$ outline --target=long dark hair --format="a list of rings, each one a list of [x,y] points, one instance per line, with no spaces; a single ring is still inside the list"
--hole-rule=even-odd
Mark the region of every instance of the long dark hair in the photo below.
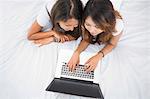
[[[82,17],[83,9],[83,5],[81,1],[79,0],[58,0],[54,5],[52,9],[50,15],[49,13],[52,22],[53,24],[53,29],[58,32],[64,33],[64,34],[68,33],[73,36],[77,39],[80,35],[81,31],[81,25]],[[69,19],[70,19],[73,18],[77,20],[78,20],[79,25],[77,25],[79,26],[75,28],[74,31],[66,31],[60,27],[58,23],[59,21],[63,21],[65,22]]]
[[[104,32],[99,34],[98,35],[95,41],[91,40],[93,39],[93,37],[85,28],[85,31],[83,35],[84,39],[91,43],[95,43],[98,42],[99,44],[107,42],[112,38],[112,32],[116,32],[115,26],[116,24],[116,19],[118,18],[122,19],[121,18],[120,14],[116,11],[114,9],[112,4],[110,0],[89,0],[86,5],[84,9],[83,19],[83,23],[85,22],[86,18],[90,16],[96,25],[100,27],[100,28],[105,31]]]

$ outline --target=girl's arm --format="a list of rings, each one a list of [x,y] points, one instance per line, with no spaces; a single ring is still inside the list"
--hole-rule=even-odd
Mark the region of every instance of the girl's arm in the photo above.
[[[87,41],[83,40],[82,40],[77,48],[73,54],[71,58],[68,63],[69,70],[73,71],[75,68],[78,63],[79,65],[79,57],[80,53],[86,49],[88,47],[89,43]]]
[[[112,51],[112,49],[116,47],[119,40],[122,34],[122,33],[116,36],[113,36],[109,43],[105,45],[106,46],[95,55],[88,60],[85,64],[86,66],[85,71],[86,69],[86,72],[94,71],[99,61],[107,54]]]
[[[79,54],[87,48],[90,43],[86,41],[83,39],[80,43],[76,50],[74,51],[76,52],[80,53]]]
[[[116,47],[119,40],[122,34],[121,32],[119,35],[115,36],[112,37],[109,43],[107,43],[103,49],[98,52],[98,55],[102,55],[103,57],[107,54],[112,51],[112,49]]]
[[[52,31],[45,32],[41,32],[42,27],[36,22],[38,21],[35,21],[32,25],[28,32],[28,40],[35,40],[45,38],[47,38],[54,35],[54,32]]]

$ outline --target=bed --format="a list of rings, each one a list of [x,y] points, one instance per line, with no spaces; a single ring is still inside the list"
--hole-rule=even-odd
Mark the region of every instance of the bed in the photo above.
[[[77,41],[67,42],[64,44],[53,43],[40,47],[36,46],[31,42],[27,40],[27,31],[30,26],[35,19],[40,8],[47,2],[53,2],[53,0],[0,0],[0,99],[89,99],[86,97],[82,97],[44,91],[53,78],[56,65],[58,52],[60,48],[69,47],[75,49],[81,39],[80,37]],[[100,85],[105,99],[150,99],[150,77],[147,75],[150,75],[150,22],[150,12],[149,14],[150,6],[150,0],[123,0],[119,5],[119,10],[123,16],[125,24],[125,28],[122,36],[119,42],[117,47],[102,60],[100,73],[101,77],[100,81]],[[94,45],[90,45],[87,50],[98,51],[103,46]]]

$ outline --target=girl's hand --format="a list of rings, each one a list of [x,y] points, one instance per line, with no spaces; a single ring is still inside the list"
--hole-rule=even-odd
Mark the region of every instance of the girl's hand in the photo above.
[[[69,37],[60,33],[56,33],[55,31],[54,36],[58,41],[59,42],[64,43],[65,41],[69,41]]]
[[[85,68],[86,72],[94,71],[96,67],[97,66],[99,61],[103,58],[101,54],[96,54],[96,55],[90,58],[85,64]]]
[[[69,37],[67,35],[63,35],[62,37],[61,35],[60,42],[63,43],[67,41],[70,41]]]
[[[75,52],[74,53],[71,58],[67,64],[67,66],[68,66],[70,71],[74,71],[76,66],[80,63],[79,62],[80,56],[79,58],[80,55],[77,51]]]
[[[50,43],[54,41],[54,37],[48,37],[50,38],[45,38],[37,40],[34,40],[34,43],[39,45],[39,47]]]

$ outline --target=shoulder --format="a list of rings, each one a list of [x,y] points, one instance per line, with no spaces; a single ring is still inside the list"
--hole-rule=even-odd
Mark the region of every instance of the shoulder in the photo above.
[[[121,19],[116,19],[116,27],[115,25],[116,32],[111,33],[114,35],[112,36],[116,36],[120,34],[120,32],[121,34],[124,28],[124,21]]]
[[[50,17],[51,10],[55,2],[50,2],[52,1],[45,3],[39,12],[36,20],[37,20],[38,24],[43,27],[48,26],[48,25],[52,25]],[[51,0],[53,1],[55,0]],[[51,27],[52,27],[53,26],[51,26]]]

